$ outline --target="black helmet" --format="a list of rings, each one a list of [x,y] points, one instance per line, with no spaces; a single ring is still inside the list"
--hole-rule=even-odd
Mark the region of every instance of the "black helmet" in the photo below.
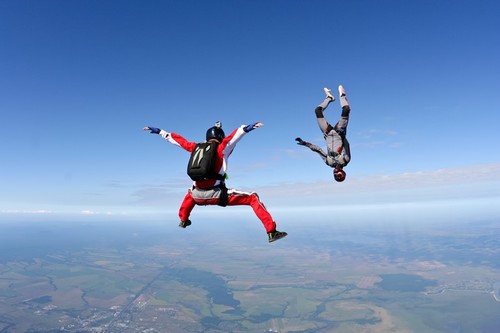
[[[223,130],[222,129],[222,125],[220,121],[217,121],[214,126],[208,129],[206,133],[206,141],[208,141],[211,139],[215,139],[219,141],[220,143],[225,138],[225,134]]]

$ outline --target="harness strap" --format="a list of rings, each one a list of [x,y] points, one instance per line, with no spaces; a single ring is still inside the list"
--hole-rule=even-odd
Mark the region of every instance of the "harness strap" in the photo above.
[[[216,173],[213,174],[208,177],[208,179],[213,179],[222,181],[226,179],[226,174],[223,175]]]
[[[217,186],[215,186],[220,188],[220,194],[219,201],[218,205],[222,207],[223,207],[227,206],[228,202],[228,190],[224,182],[223,182]]]

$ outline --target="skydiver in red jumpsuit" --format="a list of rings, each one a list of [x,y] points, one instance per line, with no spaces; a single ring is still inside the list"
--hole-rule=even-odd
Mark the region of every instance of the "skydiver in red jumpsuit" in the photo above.
[[[218,147],[217,158],[215,164],[215,173],[221,175],[215,179],[208,179],[200,181],[194,181],[192,188],[189,189],[179,209],[180,227],[185,228],[192,224],[189,219],[191,212],[196,205],[215,205],[226,206],[247,205],[251,206],[256,215],[261,221],[267,232],[269,242],[275,241],[286,236],[287,232],[276,231],[276,224],[271,215],[259,198],[258,194],[254,192],[245,192],[234,189],[227,189],[225,185],[225,179],[228,157],[230,156],[238,141],[249,132],[264,125],[260,122],[249,125],[243,125],[236,129],[226,137],[219,121],[216,125],[208,129],[206,133],[206,142],[214,140],[219,143]],[[151,133],[158,134],[169,142],[191,152],[195,149],[197,143],[188,141],[180,135],[175,133],[165,131],[161,129],[153,127],[144,127],[143,130],[149,130]]]

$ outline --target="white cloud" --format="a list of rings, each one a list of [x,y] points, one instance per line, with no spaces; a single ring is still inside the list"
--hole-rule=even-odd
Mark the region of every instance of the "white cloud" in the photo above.
[[[342,213],[345,217],[375,214],[382,216],[402,211],[406,214],[429,213],[438,214],[446,212],[458,215],[462,212],[469,214],[500,216],[500,163],[396,174],[379,174],[366,177],[350,177],[343,183],[338,183],[327,177],[323,181],[309,183],[285,182],[269,186],[262,186],[243,190],[256,191],[272,213],[304,212],[311,216],[315,214],[337,215]],[[22,217],[30,214],[39,218],[51,218],[71,216],[85,218],[133,218],[170,215],[175,216],[187,189],[184,182],[139,187],[129,202],[109,204],[102,200],[92,205],[65,207],[48,207],[44,209],[0,209],[0,215],[7,219],[17,216]],[[206,210],[198,208],[194,211],[198,214]],[[240,207],[243,211],[248,212],[248,207]],[[238,211],[235,206],[229,211]]]
[[[464,198],[495,197],[500,197],[498,189],[500,185],[500,163],[459,168],[455,168],[399,174],[375,175],[363,178],[349,178],[343,183],[337,183],[331,179],[327,179],[323,182],[309,183],[289,183],[259,188],[259,192],[264,200],[273,202],[280,205],[297,206],[305,205],[309,206],[357,204],[404,202],[444,200]]]
[[[82,215],[96,215],[115,216],[125,216],[129,214],[128,212],[122,211],[104,211],[104,212],[89,210],[81,210],[80,213]]]
[[[377,174],[362,178],[350,177],[343,183],[337,183],[331,178],[325,177],[324,181],[311,183],[285,182],[248,189],[239,188],[243,190],[258,192],[264,202],[279,206],[288,207],[331,206],[353,204],[366,204],[416,202],[468,198],[493,197],[500,195],[500,164],[489,164],[458,168],[454,168],[398,174]],[[182,187],[167,185],[149,186],[137,190],[134,195],[137,199],[133,206],[158,206],[167,209],[177,209],[187,189],[184,185]]]
[[[56,212],[49,210],[37,209],[39,210],[0,210],[0,214],[53,214]]]
[[[99,214],[95,212],[90,210],[83,210],[79,212],[81,213],[79,214],[86,215],[94,215]]]
[[[371,129],[367,129],[367,130],[359,132],[359,136],[365,138],[370,138],[375,137],[386,136],[386,137],[390,136],[390,137],[398,135],[398,132],[397,132],[393,130],[389,130]]]

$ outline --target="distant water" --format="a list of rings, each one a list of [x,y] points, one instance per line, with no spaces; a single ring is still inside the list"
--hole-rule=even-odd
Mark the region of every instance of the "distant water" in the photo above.
[[[174,269],[165,268],[164,273],[169,275],[170,278],[178,280],[191,285],[198,286],[208,291],[209,295],[208,296],[215,303],[225,305],[229,307],[239,307],[240,302],[233,298],[233,293],[228,289],[224,280],[218,276],[210,272],[205,271],[192,268]]]
[[[146,239],[149,244],[160,243],[170,236],[162,228],[153,228],[144,224],[110,223],[96,223],[52,222],[43,224],[34,223],[0,224],[0,263],[11,261],[31,261],[35,256],[40,257],[49,254],[65,253],[79,250],[86,247],[114,248],[118,249],[132,245],[143,245]]]
[[[388,291],[411,292],[420,292],[424,291],[426,287],[433,286],[437,285],[437,281],[425,279],[417,275],[403,274],[381,274],[380,276],[383,280],[376,284],[381,288]]]

